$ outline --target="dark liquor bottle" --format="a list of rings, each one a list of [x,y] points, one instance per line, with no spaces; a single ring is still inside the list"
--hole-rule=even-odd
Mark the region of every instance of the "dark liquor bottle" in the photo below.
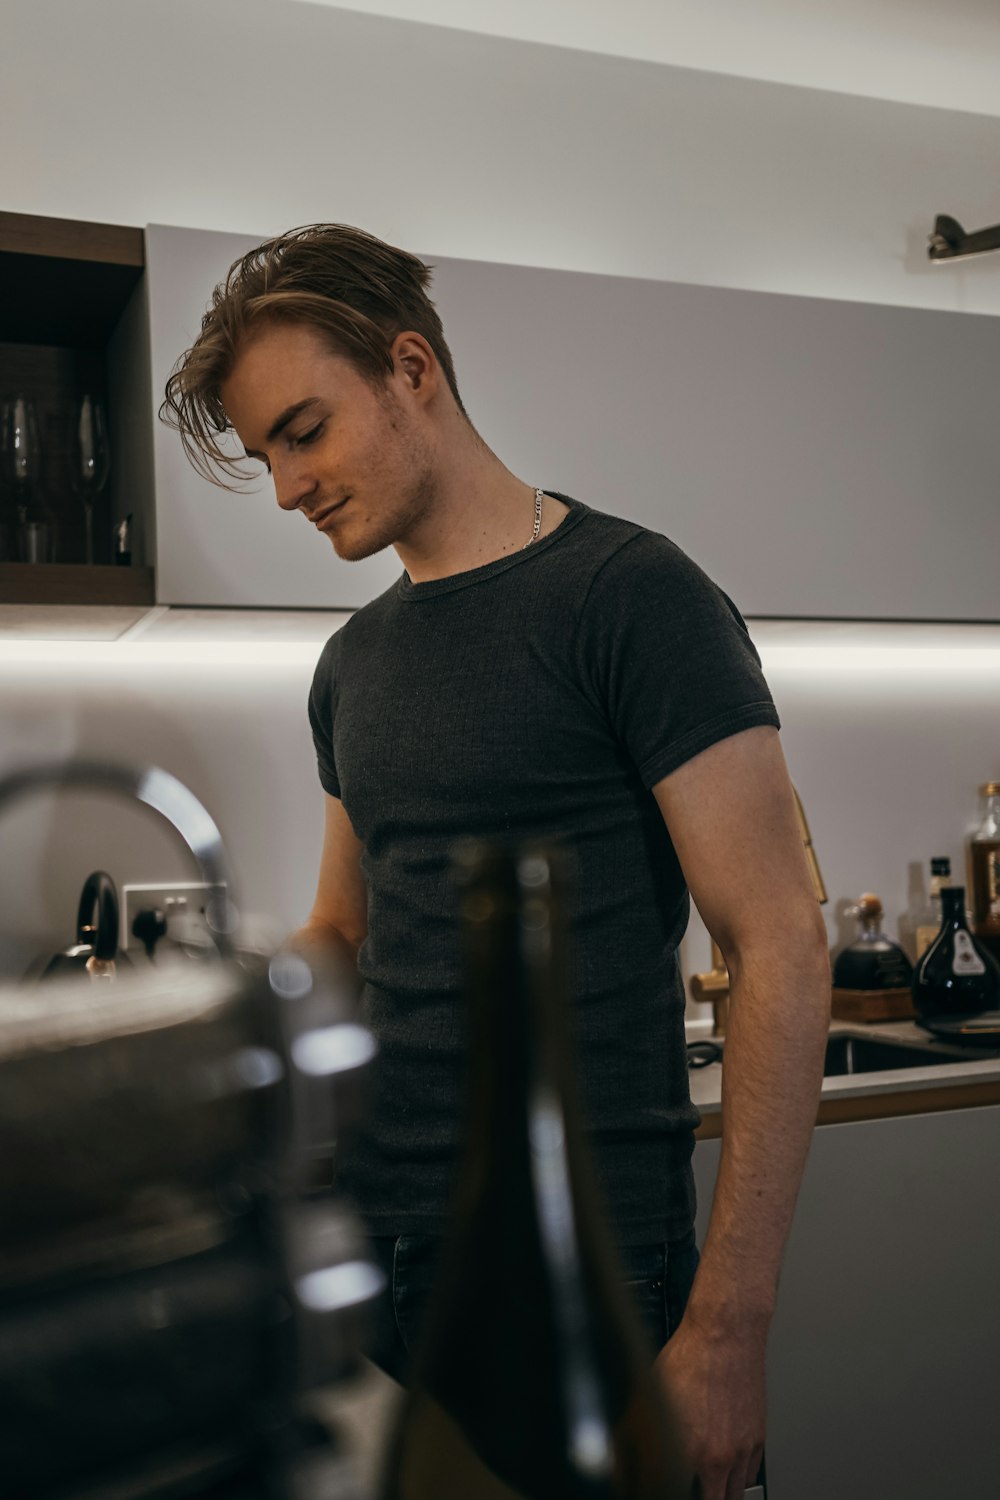
[[[692,1472],[685,1468],[667,1402],[653,1381],[652,1359],[622,1286],[584,1139],[570,1060],[563,898],[559,864],[551,851],[472,846],[462,852],[463,931],[470,1026],[469,1110],[453,1223],[380,1491],[383,1500],[668,1500],[692,1494]]]
[[[864,893],[853,911],[858,921],[858,934],[855,940],[835,957],[832,982],[839,988],[860,991],[909,989],[913,975],[912,965],[900,945],[888,938],[882,930],[883,905],[875,893]]]
[[[981,825],[970,841],[972,930],[978,941],[996,957],[1000,959],[1000,782],[989,782],[981,790],[985,803],[984,816]]]
[[[919,1020],[950,1020],[970,1017],[1000,1008],[1000,966],[973,936],[966,922],[964,886],[949,886],[941,889],[942,925],[937,937],[917,966],[913,984],[913,1001]]]

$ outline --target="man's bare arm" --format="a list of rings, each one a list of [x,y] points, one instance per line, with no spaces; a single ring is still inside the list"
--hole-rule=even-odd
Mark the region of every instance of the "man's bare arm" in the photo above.
[[[702,1258],[679,1335],[663,1351],[670,1382],[689,1386],[690,1410],[702,1412],[694,1438],[705,1500],[726,1496],[741,1480],[750,1483],[759,1460],[764,1420],[764,1355],[781,1263],[816,1116],[830,1011],[830,974],[826,932],[811,883],[796,820],[793,795],[776,729],[758,726],[719,742],[653,788],[698,910],[726,959],[732,981],[723,1080],[723,1138],[719,1173]]]
[[[367,894],[360,863],[362,848],[341,802],[330,794],[325,794],[325,830],[316,898],[305,924],[289,936],[283,946],[298,950],[308,957],[310,952],[325,959],[333,956],[353,968],[356,964],[358,951],[367,933]]]

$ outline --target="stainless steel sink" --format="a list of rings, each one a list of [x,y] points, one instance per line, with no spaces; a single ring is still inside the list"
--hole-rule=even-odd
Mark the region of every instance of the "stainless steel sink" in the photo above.
[[[879,1038],[836,1033],[828,1039],[824,1072],[827,1077],[891,1071],[972,1061],[983,1054],[943,1043],[891,1041]]]
[[[998,1055],[991,1050],[965,1048],[938,1041],[892,1040],[848,1033],[835,1033],[827,1042],[824,1076],[831,1077],[885,1072],[974,1061]],[[719,1061],[725,1045],[724,1038],[713,1037],[689,1047],[689,1064],[700,1067],[713,1060]]]

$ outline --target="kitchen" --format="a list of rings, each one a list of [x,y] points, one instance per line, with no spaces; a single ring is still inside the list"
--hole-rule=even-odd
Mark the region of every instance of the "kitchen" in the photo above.
[[[997,773],[996,458],[989,351],[1000,303],[1000,256],[931,266],[925,247],[936,213],[952,213],[971,229],[996,221],[995,21],[910,5],[892,27],[831,7],[823,19],[732,7],[724,37],[677,13],[662,31],[642,30],[640,11],[618,10],[619,35],[572,30],[564,13],[500,35],[454,29],[446,11],[389,16],[293,3],[151,9],[103,2],[83,9],[41,0],[8,19],[2,95],[7,126],[2,207],[11,213],[153,228],[148,268],[228,264],[230,245],[324,216],[364,225],[441,263],[442,298],[476,319],[505,316],[479,294],[475,272],[531,281],[536,301],[579,315],[578,285],[597,286],[601,327],[621,371],[602,401],[621,403],[581,440],[569,399],[541,432],[528,419],[547,406],[527,379],[499,392],[480,358],[480,322],[452,337],[486,436],[542,482],[613,509],[627,444],[646,466],[632,482],[645,524],[659,524],[716,576],[745,613],[782,715],[785,753],[806,811],[830,900],[824,911],[833,949],[854,934],[846,909],[865,889],[879,892],[895,935],[934,854],[962,870],[980,784]],[[205,501],[148,423],[156,496],[115,494],[116,514],[135,513],[135,558],[158,569],[160,593],[129,618],[74,614],[70,640],[55,614],[4,627],[2,763],[82,753],[164,765],[195,791],[222,827],[244,909],[279,938],[309,910],[320,849],[320,792],[304,708],[312,663],[341,610],[363,601],[337,591],[342,577],[266,496]],[[166,832],[95,798],[67,796],[64,803],[8,813],[6,923],[26,957],[67,930],[83,876],[97,863],[123,882],[185,880],[190,869]],[[635,409],[625,359],[656,359],[637,293],[664,318],[712,328],[662,373],[679,400],[697,377],[704,417],[673,487],[658,449],[642,448],[656,405]],[[732,336],[745,360],[765,302],[762,376],[737,407],[710,346]],[[582,348],[569,341],[564,370],[549,345],[528,367],[582,402]],[[707,935],[694,918],[681,954],[687,977],[711,967]],[[951,1422],[986,1423],[988,1409],[950,1378]],[[852,346],[837,337],[849,323],[864,340],[865,363],[848,387]],[[787,376],[813,350],[809,400]],[[780,1500],[782,1464],[776,1439],[768,1472]],[[775,455],[761,432],[795,433]],[[834,412],[843,426],[825,432],[815,410]],[[913,1494],[925,1453],[899,1489]]]

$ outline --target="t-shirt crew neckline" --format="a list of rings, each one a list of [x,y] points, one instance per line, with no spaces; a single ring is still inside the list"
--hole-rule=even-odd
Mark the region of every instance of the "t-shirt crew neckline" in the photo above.
[[[554,529],[536,542],[513,553],[476,568],[442,578],[414,584],[405,570],[398,582],[397,591],[400,598],[411,602],[425,599],[474,585],[487,580],[513,567],[530,560],[546,550],[584,519],[591,507],[560,492],[544,490],[545,494],[569,506],[568,512]]]

